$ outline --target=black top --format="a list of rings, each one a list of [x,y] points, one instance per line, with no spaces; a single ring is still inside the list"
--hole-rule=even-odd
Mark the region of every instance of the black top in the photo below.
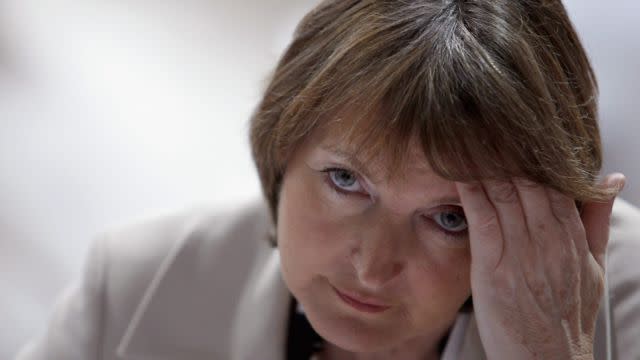
[[[289,319],[287,335],[286,352],[286,360],[308,360],[313,354],[321,351],[324,347],[325,341],[311,326],[307,318],[294,297],[291,297],[291,301],[289,313]],[[461,312],[469,312],[472,308],[471,298],[469,298],[462,307]],[[448,340],[448,333],[441,341],[439,345],[439,352],[441,355]]]
[[[289,313],[289,320],[287,337],[286,360],[307,360],[315,353],[321,351],[324,347],[324,341],[311,326],[304,313],[298,305],[297,300],[292,296]]]

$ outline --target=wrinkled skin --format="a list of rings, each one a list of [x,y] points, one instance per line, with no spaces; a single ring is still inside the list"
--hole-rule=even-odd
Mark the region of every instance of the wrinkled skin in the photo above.
[[[586,203],[581,216],[572,199],[556,191],[525,180],[516,179],[511,182],[484,182],[473,184],[457,184],[470,228],[470,239],[472,259],[471,281],[475,312],[483,345],[489,359],[593,359],[593,341],[597,314],[604,287],[604,261],[609,232],[609,220],[614,199],[601,203]],[[625,180],[622,174],[614,174],[605,178],[601,186],[621,189]]]

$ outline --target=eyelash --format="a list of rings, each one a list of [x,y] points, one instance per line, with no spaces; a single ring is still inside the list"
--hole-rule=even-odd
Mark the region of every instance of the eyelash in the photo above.
[[[355,172],[345,168],[335,167],[328,167],[320,171],[324,174],[324,181],[329,187],[332,190],[338,195],[343,196],[360,195],[365,196],[365,194],[346,191],[335,185],[335,183],[331,180],[330,173],[340,171],[345,171],[350,173],[357,177],[355,174]],[[359,181],[361,180],[356,180]]]
[[[433,218],[425,216],[427,221],[431,222],[430,226],[432,226],[443,233],[448,240],[455,241],[462,241],[468,239],[468,226],[464,231],[453,232],[439,226]],[[452,210],[451,208],[447,208],[449,209],[444,211],[455,212],[464,216],[464,212],[460,210]]]
[[[345,197],[355,195],[360,195],[365,196],[365,194],[350,192],[345,191],[334,184],[330,176],[331,172],[338,171],[344,171],[349,172],[357,176],[354,172],[346,168],[336,167],[329,167],[322,170],[324,182],[333,192],[341,197]],[[430,226],[441,232],[446,238],[448,240],[455,242],[459,242],[468,239],[468,228],[463,231],[455,232],[449,231],[443,228],[436,223],[435,220],[430,217],[424,216],[426,221],[430,222],[429,226]],[[464,214],[461,210],[458,213]]]

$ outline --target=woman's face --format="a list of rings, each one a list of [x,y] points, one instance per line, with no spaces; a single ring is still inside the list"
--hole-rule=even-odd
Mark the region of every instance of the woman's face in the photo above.
[[[322,135],[315,135],[295,152],[286,169],[280,196],[277,232],[284,280],[293,294],[302,305],[314,329],[326,340],[346,350],[357,352],[382,350],[412,342],[437,341],[451,326],[461,306],[470,295],[470,252],[466,225],[454,183],[438,176],[431,171],[424,156],[417,145],[412,145],[406,169],[388,182],[384,181],[384,170],[371,164],[359,164],[345,156],[353,151],[337,141],[340,129],[333,129]]]

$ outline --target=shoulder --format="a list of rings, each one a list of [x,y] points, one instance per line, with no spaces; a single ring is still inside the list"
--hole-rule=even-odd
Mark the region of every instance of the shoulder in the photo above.
[[[225,209],[198,208],[136,222],[102,234],[92,244],[82,278],[70,286],[58,301],[46,330],[24,348],[17,358],[22,360],[59,359],[116,359],[122,353],[128,358],[166,358],[166,354],[181,354],[187,349],[194,354],[208,348],[206,358],[227,358],[229,338],[228,331],[234,316],[234,310],[250,272],[264,255],[273,252],[264,238],[270,229],[270,220],[265,204],[255,202]]]
[[[611,219],[612,232],[616,235],[620,236],[631,235],[640,235],[640,213],[640,209],[639,209],[625,200],[618,198],[615,202],[613,208]],[[634,240],[637,242],[640,240]]]
[[[608,246],[608,270],[618,275],[620,272],[625,273],[636,269],[640,269],[635,263],[640,255],[640,209],[621,199],[616,199],[613,208],[610,223],[610,238]]]
[[[134,329],[145,337],[158,336],[157,329],[173,330],[167,328],[169,322],[182,329],[193,324],[203,323],[206,317],[214,315],[219,323],[229,323],[232,318],[226,319],[226,314],[205,313],[206,307],[200,302],[215,301],[228,313],[239,297],[244,283],[261,254],[266,253],[269,247],[266,237],[270,228],[270,220],[266,205],[260,200],[225,209],[197,208],[135,222],[129,225],[107,232],[95,246],[99,255],[94,256],[103,267],[102,291],[105,316],[105,339],[107,347],[115,348],[122,343],[123,336]],[[195,341],[204,334],[202,330],[188,335]],[[150,315],[157,312],[164,314],[162,318]]]
[[[614,204],[610,222],[610,238],[608,246],[607,265],[607,269],[610,275],[615,275],[613,280],[621,280],[625,278],[633,272],[640,272],[640,267],[637,262],[640,258],[640,209],[621,199],[617,199]]]
[[[614,341],[618,350],[618,359],[636,359],[640,354],[640,347],[637,341],[640,337],[640,209],[618,198],[614,204],[611,220],[610,237],[607,258],[607,275],[614,332]]]
[[[193,208],[164,215],[147,218],[132,222],[128,225],[109,230],[102,235],[100,247],[104,257],[125,267],[122,271],[127,271],[129,266],[136,267],[138,271],[146,268],[157,269],[165,258],[185,247],[201,250],[212,250],[224,248],[230,244],[237,247],[256,245],[256,241],[261,241],[269,229],[270,221],[265,204],[259,200],[255,200],[228,208],[202,207]]]
[[[158,271],[167,263],[175,261],[178,256],[193,256],[192,260],[201,262],[197,265],[201,267],[210,263],[214,266],[216,259],[239,255],[235,259],[240,260],[248,257],[267,242],[266,237],[270,227],[270,221],[266,207],[261,201],[258,200],[224,209],[203,207],[193,208],[169,214],[136,221],[128,225],[106,232],[99,239],[100,244],[94,244],[99,250],[94,250],[105,264],[106,284],[121,284],[137,288],[142,284],[149,283]],[[126,289],[118,289],[127,293]]]

